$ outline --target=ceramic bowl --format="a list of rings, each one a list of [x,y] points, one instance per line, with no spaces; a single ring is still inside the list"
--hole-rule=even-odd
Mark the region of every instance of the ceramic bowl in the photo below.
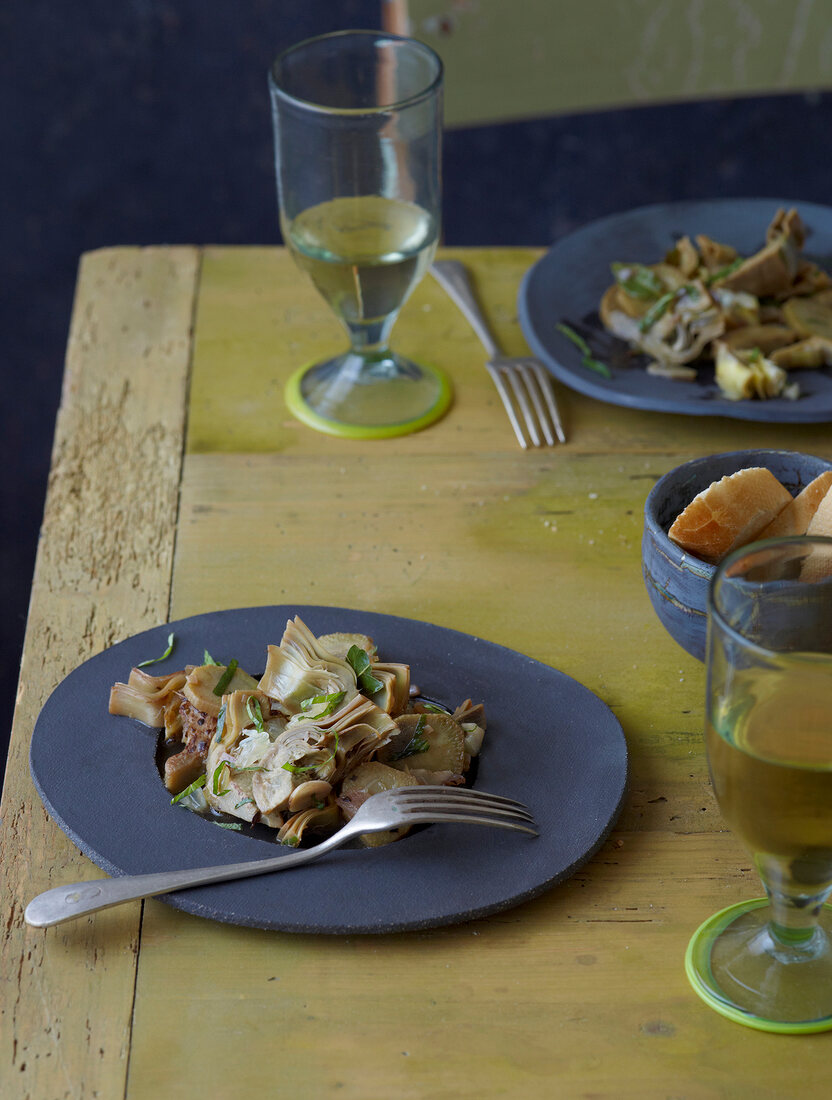
[[[659,619],[678,644],[699,661],[705,658],[708,590],[715,566],[693,556],[671,542],[666,533],[675,519],[697,494],[713,482],[744,468],[760,466],[768,468],[793,495],[826,470],[832,469],[832,462],[815,456],[796,452],[771,450],[748,450],[705,456],[678,466],[659,479],[647,497],[642,548],[643,575],[649,596]]]

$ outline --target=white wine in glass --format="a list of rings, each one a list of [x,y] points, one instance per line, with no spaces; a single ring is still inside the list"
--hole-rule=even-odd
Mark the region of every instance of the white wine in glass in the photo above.
[[[270,72],[281,230],[288,248],[347,330],[350,350],[322,363],[299,367],[286,388],[287,404],[298,417],[319,430],[355,437],[384,437],[414,431],[441,417],[451,402],[451,386],[446,376],[435,367],[409,361],[390,348],[390,334],[401,307],[432,261],[439,233],[442,65],[433,51],[417,41],[372,31],[350,31],[321,36],[291,48],[277,58]]]
[[[435,221],[427,211],[415,204],[380,196],[350,196],[336,198],[304,210],[285,227],[286,240],[301,268],[307,272],[318,290],[346,326],[391,326],[403,303],[429,266],[436,248],[437,230]]]

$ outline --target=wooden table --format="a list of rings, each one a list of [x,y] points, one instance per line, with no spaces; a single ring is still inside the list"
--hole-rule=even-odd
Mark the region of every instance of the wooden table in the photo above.
[[[807,1095],[830,1081],[828,1037],[786,1039],[749,1031],[708,1011],[687,985],[682,960],[689,935],[706,915],[761,890],[746,854],[723,828],[709,786],[702,747],[704,669],[674,644],[652,612],[640,577],[643,500],[657,476],[695,454],[763,445],[832,455],[827,426],[783,427],[632,412],[560,391],[569,443],[552,450],[521,453],[485,370],[482,350],[463,317],[430,278],[418,287],[396,327],[400,349],[446,368],[456,383],[456,403],[443,422],[419,434],[387,442],[347,442],[310,431],[286,415],[281,390],[290,370],[343,342],[336,321],[279,248],[110,249],[85,255],[81,264],[2,809],[2,1008],[0,1078],[3,1099],[252,1097],[456,1100],[461,1097],[792,1097],[796,1072]],[[270,603],[323,603],[394,613],[453,627],[528,653],[581,681],[609,704],[624,727],[631,755],[630,789],[618,826],[595,858],[559,889],[494,918],[418,934],[342,938],[269,933],[211,923],[153,901],[125,906],[45,932],[25,927],[22,912],[31,895],[63,882],[101,876],[46,815],[28,777],[27,749],[36,714],[52,688],[81,661],[142,628],[216,608]],[[499,335],[511,352],[524,350],[514,305],[518,281],[537,253],[520,250],[446,250],[469,263]],[[338,529],[338,546],[318,538],[322,516]]]

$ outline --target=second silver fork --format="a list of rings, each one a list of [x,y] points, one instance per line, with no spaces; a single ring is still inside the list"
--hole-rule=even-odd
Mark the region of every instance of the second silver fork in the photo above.
[[[461,262],[453,260],[434,261],[430,271],[469,321],[483,344],[489,357],[486,367],[494,382],[518,441],[523,448],[555,445],[555,435],[562,444],[566,441],[550,378],[540,363],[532,357],[507,357],[502,354],[476,299],[466,268]]]

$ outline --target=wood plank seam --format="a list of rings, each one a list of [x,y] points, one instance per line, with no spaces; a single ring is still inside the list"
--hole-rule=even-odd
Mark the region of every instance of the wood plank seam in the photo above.
[[[203,251],[200,247],[197,252],[196,266],[189,329],[189,350],[186,370],[184,406],[180,444],[179,470],[173,543],[170,561],[170,573],[168,582],[167,619],[171,618],[174,567],[176,558],[182,495],[182,473],[185,462],[191,387],[193,375],[194,347],[194,338],[202,264]],[[125,1067],[123,1099],[127,1100],[129,1090],[132,1055],[132,1034],[135,1021],[138,984],[145,911],[145,900],[140,901],[136,958],[134,969],[132,997],[129,1016],[127,1057]]]

